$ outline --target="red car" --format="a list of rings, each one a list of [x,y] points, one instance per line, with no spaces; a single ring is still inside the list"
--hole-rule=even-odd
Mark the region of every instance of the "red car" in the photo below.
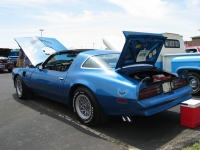
[[[189,46],[185,48],[186,53],[199,53],[200,51],[200,46]]]
[[[11,49],[5,48],[0,48],[0,71],[5,70],[9,70],[7,71],[12,72],[12,70],[14,67],[14,65],[13,60],[8,58],[9,52],[10,54]]]

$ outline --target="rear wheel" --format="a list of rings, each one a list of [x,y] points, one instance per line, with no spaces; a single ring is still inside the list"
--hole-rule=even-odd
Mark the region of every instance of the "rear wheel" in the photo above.
[[[16,92],[19,98],[22,99],[27,99],[27,96],[26,87],[22,80],[20,76],[17,76],[15,80],[15,84]]]
[[[84,87],[79,87],[79,88],[75,90],[73,98],[73,106],[74,112],[75,112],[78,119],[82,124],[89,126],[94,126],[100,124],[101,118],[101,109],[99,104],[97,100],[93,94],[90,90]]]
[[[188,73],[189,77],[189,82],[190,86],[194,89],[193,90],[191,94],[194,95],[199,95],[200,93],[200,75],[198,73],[194,72],[190,72]]]

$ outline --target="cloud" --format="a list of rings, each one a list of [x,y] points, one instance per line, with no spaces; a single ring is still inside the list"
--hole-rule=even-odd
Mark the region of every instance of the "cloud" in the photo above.
[[[194,36],[200,32],[196,30],[200,28],[199,23],[200,18],[198,9],[200,0],[186,0],[182,1],[162,0],[102,0],[98,1],[92,0],[87,1],[83,0],[28,0],[2,0],[0,3],[0,18],[4,23],[1,29],[1,34],[3,38],[0,41],[0,45],[4,47],[3,44],[10,46],[13,41],[14,43],[13,37],[40,35],[39,29],[44,29],[43,36],[52,37],[59,39],[68,46],[77,47],[87,47],[92,48],[93,44],[91,43],[95,43],[95,47],[103,47],[101,38],[106,35],[110,35],[121,36],[123,31],[153,32],[158,33],[168,32],[177,33],[183,35],[185,39],[190,40],[190,37]]]
[[[26,17],[30,17],[42,20],[44,21],[44,20],[52,22],[61,22],[59,23],[67,22],[65,23],[70,22],[85,22],[91,20],[93,20],[94,19],[93,14],[92,12],[85,10],[84,10],[82,14],[77,15],[73,15],[73,14],[69,12],[67,13],[55,11],[56,12],[51,12],[47,11],[43,12],[43,15],[39,14],[41,15],[35,15],[28,16]]]
[[[166,2],[164,2],[160,0],[128,0],[124,1],[120,0],[108,0],[109,2],[117,5],[121,7],[130,14],[134,16],[157,19],[164,17],[166,14],[170,12],[170,10],[173,6]]]
[[[199,7],[200,3],[200,0],[184,0],[186,6],[188,7],[192,7],[193,8]],[[198,9],[199,9],[200,8],[198,8]]]
[[[25,0],[3,0],[3,1],[1,0],[0,3],[0,7],[5,8],[23,8],[23,9],[28,7],[29,8],[43,8],[47,6],[48,5],[62,5],[67,4],[78,3],[78,0],[27,0],[29,1]]]
[[[0,4],[9,5],[13,5],[11,4],[18,5],[25,5],[30,4],[28,5],[35,4],[54,4],[54,3],[56,4],[70,2],[77,2],[77,0],[28,0],[30,1],[24,0],[16,0],[18,1],[14,0],[7,0],[5,1],[1,1]]]

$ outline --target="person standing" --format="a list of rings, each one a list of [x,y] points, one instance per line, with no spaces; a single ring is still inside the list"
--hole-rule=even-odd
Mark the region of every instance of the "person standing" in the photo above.
[[[20,68],[23,68],[24,64],[24,53],[22,49],[20,49],[19,55],[16,66]]]
[[[25,68],[30,67],[31,63],[28,57],[25,55],[24,60],[24,66]]]

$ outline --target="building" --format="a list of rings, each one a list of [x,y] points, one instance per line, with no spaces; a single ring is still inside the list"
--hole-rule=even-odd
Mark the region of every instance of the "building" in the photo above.
[[[192,46],[200,46],[200,36],[195,36],[190,38],[192,38]]]
[[[190,41],[184,41],[187,42],[188,46],[200,46],[200,36],[199,36],[190,37],[193,39]]]

